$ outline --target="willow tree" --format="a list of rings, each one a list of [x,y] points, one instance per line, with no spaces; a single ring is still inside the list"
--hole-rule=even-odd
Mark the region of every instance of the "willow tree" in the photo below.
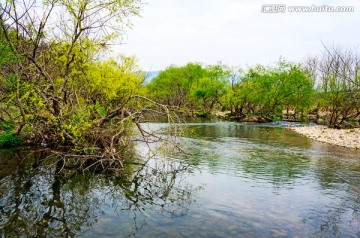
[[[261,117],[265,120],[272,120],[282,116],[283,109],[293,110],[302,117],[302,116],[308,112],[312,105],[313,85],[313,81],[308,77],[308,72],[304,70],[298,65],[281,60],[274,67],[258,65],[249,69],[244,72],[244,76],[240,78],[237,82],[232,84],[227,96],[227,106],[230,106],[238,116],[243,117],[254,114]]]
[[[192,108],[193,106],[189,99],[189,94],[191,86],[195,82],[200,78],[204,77],[206,71],[201,64],[195,63],[189,63],[184,66],[176,66],[172,65],[168,67],[164,70],[160,72],[158,76],[152,79],[152,81],[148,84],[146,86],[149,96],[155,100],[171,106],[175,106],[185,108]]]
[[[222,101],[223,97],[226,93],[230,71],[226,65],[219,64],[217,65],[210,65],[204,68],[205,74],[200,78],[193,82],[190,89],[190,93],[189,98],[193,101],[195,105],[198,105],[197,108],[199,110],[203,113],[210,113],[214,109],[216,105],[220,105],[222,108]]]
[[[40,144],[52,147],[61,147],[76,154],[114,161],[122,164],[122,154],[117,145],[126,143],[130,124],[138,125],[140,110],[145,106],[138,101],[147,99],[139,95],[143,76],[137,67],[133,58],[122,57],[119,61],[111,60],[102,60],[110,44],[120,41],[126,29],[131,27],[131,18],[139,15],[141,0],[52,0],[34,1],[2,0],[0,8],[0,55],[0,85],[1,94],[0,112],[1,124],[12,123],[12,132],[24,138],[29,144]]]
[[[197,63],[189,63],[183,66],[170,66],[163,71],[161,71],[157,77],[153,78],[151,82],[146,85],[149,97],[162,103],[167,105],[202,113],[209,113],[218,105],[222,105],[221,101],[226,92],[226,86],[228,82],[229,70],[227,66],[221,64],[204,66]]]

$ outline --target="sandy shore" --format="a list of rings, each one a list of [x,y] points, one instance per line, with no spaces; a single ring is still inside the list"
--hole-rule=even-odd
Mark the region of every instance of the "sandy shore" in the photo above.
[[[328,128],[324,126],[307,126],[303,127],[294,127],[288,128],[310,138],[318,141],[327,143],[341,146],[351,148],[360,149],[360,128],[352,129],[334,129]]]

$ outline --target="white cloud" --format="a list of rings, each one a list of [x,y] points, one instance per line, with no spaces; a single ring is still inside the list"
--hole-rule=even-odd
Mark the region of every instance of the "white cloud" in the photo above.
[[[291,5],[320,5],[325,4],[333,6],[355,6],[355,12],[351,13],[291,13],[287,12],[274,14],[261,12],[262,4],[283,3],[278,1],[230,0],[149,0],[148,4],[144,5],[142,17],[134,20],[134,29],[129,31],[124,45],[116,48],[117,52],[134,55],[139,59],[140,64],[144,70],[157,70],[162,69],[171,64],[181,65],[191,61],[195,61],[210,64],[221,60],[225,63],[244,66],[248,64],[262,63],[266,64],[274,62],[281,56],[294,61],[299,61],[310,55],[319,54],[322,50],[322,43],[347,47],[356,47],[360,38],[360,32],[356,30],[360,21],[360,1],[303,1],[297,0],[291,1]],[[289,5],[289,1],[282,0]]]

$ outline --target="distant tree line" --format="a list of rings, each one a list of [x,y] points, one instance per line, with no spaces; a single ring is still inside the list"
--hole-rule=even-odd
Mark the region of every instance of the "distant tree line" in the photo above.
[[[184,66],[170,66],[163,71],[149,83],[145,86],[148,96],[159,102],[171,106],[180,108],[188,115],[208,116],[218,111],[229,111],[227,118],[243,121],[264,121],[289,120],[306,121],[311,120],[334,127],[355,126],[359,125],[360,109],[360,89],[359,58],[353,51],[343,50],[336,48],[329,49],[325,48],[324,56],[320,57],[312,57],[302,64],[295,64],[282,59],[274,66],[256,65],[245,70],[221,64],[203,66],[198,63],[189,63]]]

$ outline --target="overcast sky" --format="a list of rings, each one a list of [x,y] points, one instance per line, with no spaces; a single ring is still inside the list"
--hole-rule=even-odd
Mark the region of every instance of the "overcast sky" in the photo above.
[[[142,12],[142,17],[133,20],[134,28],[128,31],[122,46],[117,46],[115,52],[136,56],[142,69],[146,71],[161,70],[172,64],[183,65],[189,62],[197,62],[207,64],[213,64],[221,61],[226,64],[243,67],[259,63],[264,64],[269,64],[278,60],[280,56],[291,61],[303,61],[307,56],[320,54],[323,49],[322,42],[329,46],[333,45],[360,49],[360,0],[314,1],[294,0],[290,1],[260,0],[146,0]],[[287,11],[283,13],[261,13],[262,5],[271,3],[284,4],[288,6],[304,5],[354,6],[355,10],[351,13],[291,13]]]

